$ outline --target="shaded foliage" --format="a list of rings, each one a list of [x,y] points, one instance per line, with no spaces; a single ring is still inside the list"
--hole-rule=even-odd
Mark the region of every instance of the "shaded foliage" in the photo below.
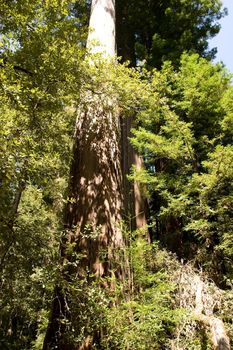
[[[155,67],[160,68],[164,61],[169,60],[175,65],[179,66],[179,58],[184,51],[191,52],[195,52],[204,57],[212,59],[216,53],[216,49],[209,50],[208,45],[208,39],[216,35],[220,31],[220,26],[218,20],[227,13],[226,9],[221,9],[222,1],[210,0],[167,0],[157,1],[143,0],[125,1],[123,2],[119,0],[117,3],[119,14],[119,55],[125,56],[125,48],[131,53],[131,57],[126,57],[134,62],[134,56],[141,61],[145,60],[150,67]],[[124,36],[121,32],[127,25],[127,38],[131,40],[124,43]],[[143,20],[141,19],[143,13]]]
[[[156,92],[166,103],[158,106],[155,99],[151,99],[146,109],[138,115],[141,125],[139,129],[134,131],[133,144],[144,155],[148,171],[135,172],[136,179],[147,185],[153,196],[151,203],[153,213],[152,220],[156,237],[183,258],[195,258],[197,264],[206,266],[213,278],[220,283],[228,274],[232,274],[229,264],[229,253],[231,249],[229,243],[232,219],[229,212],[231,205],[232,157],[231,137],[224,121],[232,119],[229,110],[232,99],[232,88],[230,84],[230,77],[221,66],[214,66],[195,55],[191,56],[183,55],[178,73],[167,63],[160,73],[155,73],[152,84]]]

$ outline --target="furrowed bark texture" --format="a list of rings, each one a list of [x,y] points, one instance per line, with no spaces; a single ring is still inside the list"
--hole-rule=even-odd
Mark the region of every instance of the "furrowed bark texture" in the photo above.
[[[74,148],[74,159],[71,172],[71,202],[68,206],[65,220],[69,233],[69,242],[75,241],[79,250],[86,253],[86,263],[84,263],[84,267],[88,266],[90,271],[98,276],[103,276],[108,273],[111,256],[113,249],[122,245],[122,237],[120,225],[122,204],[121,191],[121,178],[119,144],[118,146],[119,132],[118,117],[112,113],[112,108],[111,104],[107,105],[106,100],[103,102],[100,97],[94,100],[93,96],[89,96],[90,100],[88,104],[87,110],[82,112],[78,120],[76,134],[76,140]],[[100,262],[99,257],[99,249],[109,249],[108,258],[106,262]]]
[[[70,187],[69,202],[66,208],[64,220],[65,235],[61,247],[61,255],[63,263],[63,273],[67,282],[72,281],[72,275],[81,280],[86,278],[103,277],[110,275],[110,271],[114,270],[116,278],[121,278],[123,273],[118,259],[118,250],[123,244],[122,232],[120,227],[122,206],[122,182],[119,145],[120,133],[119,118],[114,109],[114,102],[105,92],[97,91],[92,93],[83,91],[79,115],[77,120],[73,152],[73,159],[70,176]],[[90,55],[88,59],[92,62],[92,54],[100,54],[100,59],[112,59],[115,55],[115,0],[93,0],[90,21],[90,29],[87,46]],[[66,336],[67,328],[63,321],[70,318],[71,311],[63,287],[56,287],[51,316],[44,343],[43,350],[54,349],[65,350],[90,349],[100,334],[87,334],[83,342],[77,346],[70,342]],[[81,254],[77,266],[75,266],[74,255],[68,248],[71,244],[76,254]],[[102,90],[107,91],[107,86]]]

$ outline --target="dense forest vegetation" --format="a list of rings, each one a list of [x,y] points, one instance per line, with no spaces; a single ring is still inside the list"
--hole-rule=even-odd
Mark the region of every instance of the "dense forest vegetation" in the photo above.
[[[223,65],[211,63],[217,51],[208,49],[208,40],[220,31],[219,20],[228,13],[219,0],[115,0],[10,0],[0,0],[0,254],[0,348],[4,350],[83,350],[87,349],[114,350],[229,350],[232,344],[233,330],[233,222],[232,218],[233,152],[233,95],[232,76]]]

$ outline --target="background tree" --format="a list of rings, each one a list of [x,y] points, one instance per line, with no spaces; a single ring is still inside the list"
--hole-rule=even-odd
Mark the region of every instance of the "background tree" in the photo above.
[[[221,12],[221,2],[217,1],[182,1],[178,0],[160,1],[119,1],[116,2],[117,52],[123,61],[129,61],[131,66],[135,66],[140,61],[148,67],[155,67],[160,68],[163,62],[167,60],[171,61],[173,65],[178,66],[180,57],[183,51],[187,51],[196,52],[209,59],[213,58],[215,53],[215,49],[208,51],[208,39],[217,34],[220,28],[217,21],[226,13],[226,8]],[[121,122],[122,154],[122,168],[123,176],[125,220],[129,222],[130,227],[134,228],[145,227],[147,223],[148,211],[148,205],[139,184],[135,181],[130,183],[125,175],[130,173],[130,169],[134,164],[139,170],[142,166],[143,162],[141,157],[128,141],[131,136],[131,128],[136,126],[135,116],[127,114],[127,118],[122,118]]]
[[[169,60],[175,65],[179,65],[179,58],[184,51],[191,52],[195,52],[208,59],[212,59],[216,53],[216,49],[208,50],[208,39],[216,35],[220,31],[220,26],[218,20],[227,13],[226,9],[221,10],[222,2],[218,0],[209,1],[207,0],[184,0],[179,0],[145,1],[135,0],[133,1],[118,1],[118,16],[119,26],[118,49],[119,55],[130,60],[133,64],[137,58],[142,61],[145,60],[149,66],[160,68],[164,61]],[[127,31],[127,39],[125,35]],[[125,49],[127,47],[127,55]],[[126,31],[123,30],[127,27]]]
[[[230,81],[230,77],[220,65],[214,66],[196,55],[183,55],[178,73],[169,64],[164,65],[161,73],[156,73],[154,82],[155,90],[162,94],[160,100],[160,106],[155,105],[156,101],[152,99],[149,103],[148,109],[139,114],[139,120],[145,126],[134,131],[133,143],[144,155],[148,169],[148,177],[142,173],[141,179],[139,171],[138,179],[148,184],[153,193],[153,197],[151,202],[152,216],[154,223],[154,237],[159,240],[182,258],[195,259],[201,266],[209,253],[208,263],[204,266],[209,266],[211,277],[219,284],[222,278],[226,277],[226,266],[223,266],[229,255],[220,250],[224,246],[223,239],[228,247],[225,239],[229,240],[229,232],[226,228],[221,231],[222,223],[228,215],[228,210],[231,200],[228,196],[230,192],[229,186],[225,187],[225,177],[231,176],[231,140],[227,130],[228,138],[221,126],[225,125],[225,120],[230,121],[229,106],[232,99]],[[217,202],[226,199],[226,205],[219,209]],[[221,170],[224,164],[229,164],[229,169],[224,171],[224,177]],[[197,209],[199,218],[193,219]],[[162,104],[163,97],[167,102],[167,106]],[[211,186],[211,180],[215,185]]]

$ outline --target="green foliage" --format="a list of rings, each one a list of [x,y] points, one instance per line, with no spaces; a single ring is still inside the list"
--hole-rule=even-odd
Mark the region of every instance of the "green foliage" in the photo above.
[[[193,55],[189,57],[188,55],[183,55],[181,61],[181,65],[176,82],[175,92],[179,99],[179,101],[176,96],[176,112],[183,117],[185,121],[189,121],[193,123],[193,129],[197,140],[203,142],[204,138],[211,139],[220,134],[219,125],[225,114],[225,112],[221,100],[228,90],[230,81],[230,74],[219,65],[213,65],[205,60],[198,57],[198,55]]]
[[[80,344],[89,337],[96,335],[95,342],[92,346],[93,349],[165,349],[170,348],[171,340],[176,336],[176,329],[186,313],[176,304],[175,291],[177,287],[176,283],[172,282],[172,277],[174,270],[179,268],[179,263],[168,253],[159,249],[157,244],[151,245],[145,242],[144,231],[138,231],[133,233],[125,233],[129,246],[121,247],[119,252],[120,256],[124,256],[124,261],[126,273],[125,278],[121,281],[117,280],[112,270],[110,276],[98,278],[92,276],[87,272],[83,274],[81,279],[75,274],[69,274],[68,279],[65,273],[66,269],[76,271],[77,263],[82,257],[73,252],[76,256],[74,261],[66,262],[67,266],[63,266],[61,275],[57,282],[59,286],[56,293],[62,294],[65,302],[65,308],[59,319],[61,328],[66,327],[62,338],[71,348]],[[35,344],[40,344],[39,337]]]
[[[42,2],[36,1],[1,2],[1,17],[0,78],[1,123],[0,140],[0,237],[1,241],[0,248],[1,287],[0,292],[1,308],[0,347],[4,349],[31,349],[32,341],[36,349],[44,333],[52,297],[58,259],[58,250],[60,239],[62,209],[65,201],[65,192],[68,175],[73,131],[81,77],[81,62],[84,52],[83,45],[86,35],[85,27],[80,19],[73,16],[73,1],[48,1]]]
[[[3,231],[4,237],[1,233],[2,246],[1,247],[5,255],[2,255],[1,266],[1,348],[8,349],[29,348],[30,342],[30,336],[33,337],[40,314],[44,308],[48,307],[48,301],[52,296],[52,283],[56,258],[57,242],[56,243],[57,229],[57,220],[54,213],[50,210],[42,198],[42,192],[33,186],[27,186],[23,193],[15,220],[11,232]]]
[[[187,213],[189,213],[189,222],[185,229],[192,231],[200,238],[203,244],[202,249],[203,261],[209,255],[209,262],[204,263],[208,265],[211,260],[215,273],[222,267],[216,265],[223,264],[232,277],[231,261],[233,257],[232,234],[232,216],[231,212],[232,204],[232,191],[233,169],[232,165],[233,157],[233,149],[231,145],[224,146],[218,145],[209,155],[208,160],[203,162],[203,166],[206,171],[201,174],[194,174],[189,184],[188,191],[191,198],[196,191],[196,200],[194,205],[190,204]]]
[[[232,218],[230,212],[232,205],[231,189],[232,177],[232,146],[228,143],[232,140],[230,128],[231,119],[232,89],[230,85],[230,76],[220,65],[214,66],[196,55],[189,56],[186,54],[182,56],[180,70],[175,72],[167,62],[160,73],[155,72],[152,82],[156,95],[146,100],[145,108],[138,115],[141,127],[133,131],[132,143],[144,156],[147,169],[132,172],[132,177],[144,184],[153,195],[151,206],[154,211],[152,218],[153,223],[157,222],[157,230],[156,234],[162,242],[183,257],[195,258],[198,264],[204,264],[213,278],[219,281],[225,273],[232,275],[230,264],[232,257]],[[193,244],[190,251],[190,240]],[[161,96],[158,103],[158,94]]]
[[[129,1],[119,2],[119,11],[123,19],[121,25],[126,25],[132,35],[127,34],[128,41],[125,46],[126,52],[132,44],[128,40],[134,40],[133,45],[135,46],[136,58],[142,61],[145,60],[150,67],[155,67],[160,68],[163,63],[167,60],[172,61],[173,65],[178,67],[180,57],[184,51],[189,52],[195,52],[204,57],[210,59],[214,57],[217,49],[209,50],[208,45],[208,39],[214,36],[219,32],[220,28],[218,21],[227,13],[226,9],[222,9],[222,1],[218,0],[165,0],[161,1],[137,0]],[[124,49],[122,39],[119,37],[119,44],[120,54]]]
[[[182,313],[175,305],[174,292],[175,286],[171,283],[169,274],[163,269],[170,258],[166,254],[163,256],[158,249],[157,245],[149,245],[145,240],[143,232],[138,231],[134,233],[131,244],[127,249],[127,255],[129,259],[130,269],[130,284],[128,293],[123,292],[118,302],[113,307],[106,309],[105,313],[106,321],[106,334],[103,338],[102,343],[102,348],[111,349],[165,349],[173,335],[177,324],[179,323]]]

